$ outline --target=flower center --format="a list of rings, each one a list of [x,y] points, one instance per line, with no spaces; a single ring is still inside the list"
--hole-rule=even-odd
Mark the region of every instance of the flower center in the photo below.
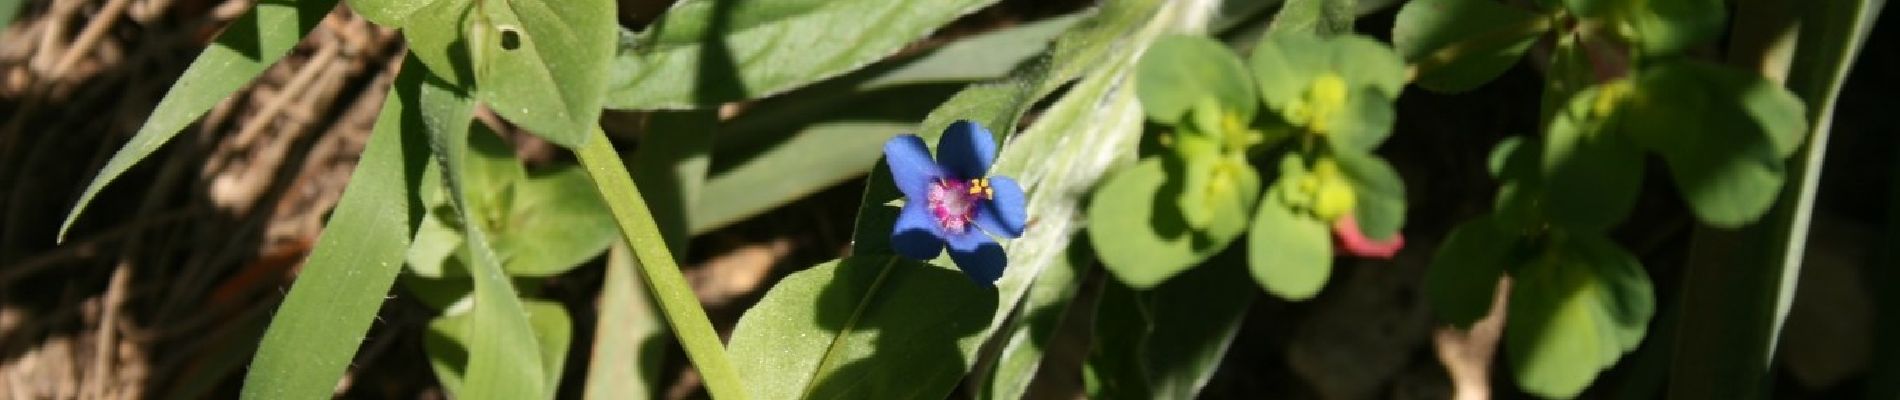
[[[928,196],[929,208],[939,225],[948,233],[961,233],[966,230],[973,219],[977,203],[982,200],[987,200],[993,198],[993,191],[985,178],[966,180],[951,179],[939,180],[930,186]]]

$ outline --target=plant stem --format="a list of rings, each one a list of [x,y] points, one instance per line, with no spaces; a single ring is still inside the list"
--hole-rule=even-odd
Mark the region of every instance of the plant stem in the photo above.
[[[615,221],[640,263],[643,275],[675,335],[703,379],[709,393],[715,399],[744,399],[747,395],[724,351],[723,345],[700,304],[682,275],[655,222],[652,213],[604,131],[596,126],[586,144],[577,149],[577,156],[608,206]]]

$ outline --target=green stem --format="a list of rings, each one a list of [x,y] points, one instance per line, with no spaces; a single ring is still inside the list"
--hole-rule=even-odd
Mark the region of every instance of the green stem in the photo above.
[[[641,271],[667,319],[673,331],[701,376],[711,396],[718,399],[743,399],[748,397],[724,351],[723,345],[690,287],[683,277],[655,222],[652,214],[621,159],[602,129],[596,127],[585,145],[577,149],[577,156],[606,202],[615,221],[642,266]]]

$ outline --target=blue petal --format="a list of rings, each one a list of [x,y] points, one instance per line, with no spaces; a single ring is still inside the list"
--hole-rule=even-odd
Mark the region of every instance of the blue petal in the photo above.
[[[971,179],[984,177],[996,157],[997,146],[991,131],[977,124],[966,120],[960,120],[951,124],[944,132],[938,144],[938,161],[955,177],[961,179]]]
[[[912,201],[922,201],[927,198],[929,185],[944,176],[943,168],[933,162],[924,141],[916,135],[904,134],[893,137],[884,146],[885,159],[897,187]]]
[[[993,195],[990,200],[980,202],[980,207],[974,217],[974,222],[983,230],[995,235],[1011,238],[1018,238],[1024,233],[1027,216],[1025,207],[1026,202],[1023,190],[1014,180],[1004,176],[993,176],[988,179]]]
[[[894,226],[890,242],[892,247],[897,253],[913,260],[924,261],[934,260],[946,244],[934,218],[930,213],[926,205],[921,201],[909,201],[902,209]]]
[[[994,287],[995,283],[1002,275],[1007,263],[1006,255],[1001,245],[982,233],[975,230],[970,230],[961,235],[949,235],[950,257],[962,271],[973,281],[985,287]]]

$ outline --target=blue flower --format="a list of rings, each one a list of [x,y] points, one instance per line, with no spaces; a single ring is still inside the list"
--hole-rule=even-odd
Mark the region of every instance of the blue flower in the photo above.
[[[885,144],[885,158],[896,185],[907,199],[893,229],[891,244],[898,254],[920,261],[934,260],[947,244],[951,258],[966,275],[979,284],[990,286],[1001,276],[1007,262],[1003,249],[990,235],[1012,238],[1020,237],[1025,229],[1026,216],[1024,192],[1016,181],[1004,176],[986,176],[995,159],[997,147],[990,131],[970,121],[957,121],[944,130],[934,162],[922,138],[908,134],[896,136]]]

